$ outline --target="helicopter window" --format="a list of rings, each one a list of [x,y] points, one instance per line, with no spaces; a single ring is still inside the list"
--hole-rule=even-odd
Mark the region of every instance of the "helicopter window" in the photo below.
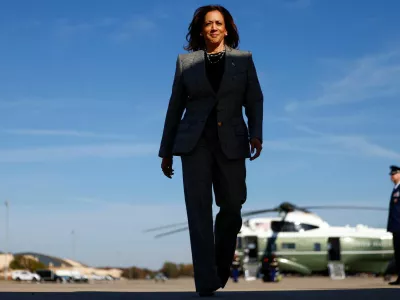
[[[303,223],[297,224],[299,223],[296,224],[292,222],[278,221],[274,221],[272,222],[271,223],[271,229],[276,232],[294,232],[305,231],[315,229],[319,227],[317,226]]]
[[[295,243],[282,243],[282,249],[294,249],[296,248]]]
[[[314,243],[314,251],[321,251],[321,244],[319,243]]]
[[[302,223],[299,225],[301,228],[301,229],[305,230],[305,231],[319,228],[318,226],[307,224]]]
[[[271,221],[271,227],[273,231],[280,232],[294,232],[298,231],[296,228],[295,224],[292,222],[277,221],[273,221],[272,223]]]

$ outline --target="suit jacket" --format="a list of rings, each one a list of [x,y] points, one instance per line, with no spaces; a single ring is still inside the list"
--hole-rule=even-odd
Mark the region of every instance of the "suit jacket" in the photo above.
[[[395,189],[394,189],[391,195],[390,203],[389,208],[389,214],[387,227],[387,231],[394,233],[400,233],[400,186],[399,186]]]
[[[206,75],[204,52],[200,50],[185,54],[178,55],[170,100],[167,111],[159,153],[159,157],[165,157],[188,154],[196,145],[203,131],[209,115],[215,106],[217,115],[218,136],[222,150],[229,159],[234,159],[250,157],[249,139],[258,138],[262,143],[263,103],[263,96],[253,61],[251,52],[237,50],[226,46],[225,69],[218,92],[215,93]],[[245,123],[242,112],[243,106],[249,123]]]

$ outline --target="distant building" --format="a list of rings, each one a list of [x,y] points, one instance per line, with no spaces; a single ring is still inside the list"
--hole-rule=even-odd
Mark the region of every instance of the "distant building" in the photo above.
[[[7,262],[8,266],[13,260],[15,256],[23,256],[40,262],[52,270],[71,270],[80,272],[83,275],[89,275],[95,274],[101,276],[105,276],[109,275],[115,278],[121,278],[122,272],[124,272],[120,269],[110,269],[94,268],[84,264],[68,259],[64,259],[39,253],[31,252],[23,252],[11,254],[6,255],[0,251],[0,276],[4,278],[4,271]],[[9,273],[13,270],[9,269]]]

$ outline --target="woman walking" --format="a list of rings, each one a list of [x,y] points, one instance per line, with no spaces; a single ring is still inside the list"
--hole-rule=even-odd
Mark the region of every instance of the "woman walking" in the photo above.
[[[222,6],[210,5],[198,8],[195,12],[187,36],[188,44],[185,48],[190,53],[178,55],[172,90],[165,121],[159,154],[162,159],[161,168],[166,177],[172,178],[173,172],[173,156],[180,156],[182,163],[184,192],[191,245],[196,291],[202,296],[212,296],[217,289],[225,286],[230,276],[230,270],[235,251],[237,235],[242,226],[241,209],[247,198],[245,158],[255,159],[261,154],[262,146],[263,96],[253,61],[251,52],[237,50],[239,39],[237,28],[229,11]],[[214,229],[212,212],[213,188],[216,204],[219,208]],[[248,120],[247,126],[242,114],[243,106]]]

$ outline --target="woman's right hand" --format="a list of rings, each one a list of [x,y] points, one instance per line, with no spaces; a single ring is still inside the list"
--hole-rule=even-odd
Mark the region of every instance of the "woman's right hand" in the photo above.
[[[169,178],[172,178],[173,173],[174,175],[174,171],[172,168],[173,163],[173,159],[172,156],[170,157],[166,157],[162,158],[161,168],[165,176]]]

